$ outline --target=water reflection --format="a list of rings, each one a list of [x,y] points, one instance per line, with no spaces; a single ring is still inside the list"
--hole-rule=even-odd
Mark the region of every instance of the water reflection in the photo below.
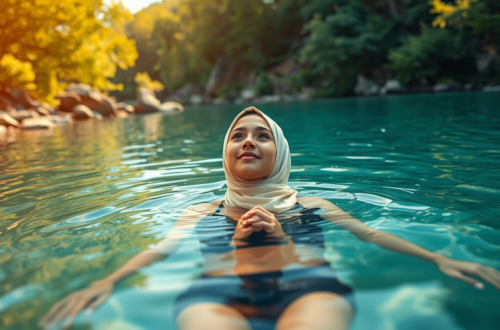
[[[57,127],[50,131],[10,132],[0,145],[0,324],[7,329],[32,328],[51,304],[72,292],[108,275],[137,253],[153,246],[171,230],[179,214],[189,205],[220,200],[225,190],[220,155],[223,136],[238,107],[211,108],[190,109],[176,116],[142,116],[110,121],[76,123],[70,127]],[[392,233],[443,255],[500,268],[499,186],[499,118],[496,109],[500,97],[494,94],[473,93],[461,95],[409,96],[354,100],[350,99],[265,105],[261,108],[282,125],[291,147],[293,166],[290,184],[304,196],[315,196],[327,199],[373,228]],[[325,226],[325,256],[342,280],[354,289],[358,307],[351,329],[496,329],[500,321],[495,308],[500,301],[491,285],[480,291],[444,276],[431,264],[379,248],[332,226]],[[201,272],[200,242],[187,238],[172,258],[148,267],[120,284],[109,301],[89,318],[79,317],[78,326],[111,329],[174,327],[174,301]]]

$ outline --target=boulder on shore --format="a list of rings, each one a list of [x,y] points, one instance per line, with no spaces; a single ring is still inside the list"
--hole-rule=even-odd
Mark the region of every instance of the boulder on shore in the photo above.
[[[41,116],[35,111],[31,110],[17,110],[10,113],[10,116],[20,122],[22,122],[27,119],[32,118],[37,118]]]
[[[54,97],[60,101],[60,104],[58,108],[58,111],[68,112],[72,112],[73,107],[81,103],[82,101],[81,97],[77,94],[74,92],[61,92],[63,93],[59,93]]]
[[[146,88],[140,88],[137,93],[135,108],[135,113],[152,113],[160,111],[164,112],[185,111],[182,105],[176,102],[166,102],[161,104],[152,91]]]
[[[159,100],[155,97],[154,92],[146,88],[142,87],[137,91],[135,109],[135,113],[149,113],[158,112],[161,104]]]
[[[28,118],[23,121],[21,125],[22,130],[23,129],[49,129],[55,126],[54,125],[50,120],[46,118],[41,117],[39,118]]]
[[[378,93],[379,89],[379,85],[367,78],[362,75],[358,75],[357,79],[357,83],[354,89],[354,92],[358,95],[368,96],[375,95]]]
[[[73,107],[72,114],[74,119],[79,120],[93,119],[94,118],[94,114],[92,110],[88,107],[84,105],[80,104]]]
[[[123,102],[121,102],[116,104],[118,110],[124,111],[130,114],[134,113],[135,110],[133,106]]]
[[[180,103],[174,102],[169,101],[169,102],[162,103],[159,107],[159,110],[163,112],[176,112],[176,111],[180,112],[184,111],[184,108]]]
[[[80,97],[81,101],[71,107],[68,112],[72,111],[73,107],[78,104],[85,105],[93,111],[97,111],[102,115],[106,117],[115,117],[117,114],[117,106],[115,100],[108,96],[103,94],[97,90],[88,85],[79,83],[81,84],[73,84],[69,85],[66,89],[66,93],[74,93]]]
[[[387,80],[383,87],[380,90],[380,94],[384,95],[386,94],[390,94],[401,93],[405,90],[404,89],[402,85],[399,81],[394,79],[389,79],[391,80]]]
[[[47,119],[51,121],[52,123],[57,124],[70,124],[74,121],[70,114],[66,114],[62,115],[52,115],[45,117]]]
[[[19,127],[19,122],[15,119],[10,116],[11,115],[4,114],[0,114],[0,126],[10,127],[9,126],[15,127]]]

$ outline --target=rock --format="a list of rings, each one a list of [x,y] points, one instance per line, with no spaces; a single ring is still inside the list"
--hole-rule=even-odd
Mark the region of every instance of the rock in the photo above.
[[[241,99],[245,101],[249,101],[256,97],[255,92],[253,89],[245,89],[243,90],[242,90],[240,95]]]
[[[135,110],[133,106],[126,103],[121,102],[116,104],[118,110],[124,111],[130,114],[134,113]]]
[[[70,114],[65,114],[63,115],[50,115],[46,117],[44,117],[52,122],[52,123],[57,124],[70,124],[74,121]]]
[[[98,112],[94,111],[93,110],[94,119],[98,120],[102,120],[103,119],[103,115]]]
[[[10,116],[11,115],[4,114],[0,114],[0,127],[8,127],[10,126],[15,127],[19,127],[19,122],[15,119]]]
[[[357,83],[354,89],[354,92],[358,95],[368,96],[375,95],[378,93],[380,87],[374,82],[370,80],[362,75],[358,75],[357,79]]]
[[[314,93],[316,92],[315,88],[311,87],[304,87],[301,89],[301,93],[298,94],[297,97],[300,100],[307,100],[313,97]]]
[[[218,57],[215,65],[212,70],[209,78],[205,86],[205,95],[211,97],[217,97],[217,93],[221,87],[233,84],[237,82],[241,82],[246,78],[248,71],[242,70],[242,66],[236,61],[226,57]]]
[[[267,72],[273,86],[273,93],[279,95],[283,94],[287,94],[291,92],[291,77],[298,74],[301,70],[300,66],[297,62],[297,56],[295,55],[290,57],[285,61],[275,66],[269,70]]]
[[[200,105],[204,103],[204,99],[203,95],[192,95],[189,100],[192,105]]]
[[[402,85],[398,80],[392,79],[391,80],[387,80],[383,87],[380,89],[379,93],[383,95],[388,94],[403,93],[404,89]]]
[[[281,97],[282,101],[288,102],[292,101],[296,101],[297,99],[296,95],[290,95],[286,94],[288,95],[282,95]]]
[[[463,89],[463,86],[455,81],[451,80],[449,80],[449,81],[445,83],[441,83],[434,85],[432,89],[433,89],[434,92],[443,92],[454,91],[458,91]]]
[[[225,105],[229,104],[229,101],[227,99],[223,99],[215,98],[217,99],[213,99],[212,102],[215,105]]]
[[[17,110],[12,112],[11,112],[10,116],[20,122],[22,122],[26,119],[33,118],[41,117],[40,116],[36,111],[30,110]]]
[[[88,107],[84,105],[80,104],[75,106],[72,111],[73,117],[74,119],[79,120],[93,119],[94,118],[94,114],[92,110]]]
[[[135,109],[135,113],[150,113],[159,111],[159,107],[161,104],[159,100],[155,97],[154,92],[146,88],[142,87],[137,91]]]
[[[82,102],[82,100],[80,96],[74,92],[62,92],[64,93],[59,93],[54,97],[60,101],[60,104],[58,108],[58,111],[69,112],[71,112],[74,107]]]
[[[86,106],[93,110],[98,112],[102,115],[106,117],[117,116],[117,111],[116,102],[111,98],[98,92],[90,92],[89,96],[85,96],[81,95],[82,100],[81,104]]]
[[[471,83],[468,83],[464,85],[464,90],[469,91],[474,90],[475,86]]]
[[[84,105],[93,110],[98,112],[104,116],[108,117],[112,117],[117,115],[117,106],[115,100],[108,96],[103,94],[97,90],[88,85],[79,83],[81,84],[70,84],[66,89],[66,93],[74,93],[81,98],[81,101],[77,103]],[[71,111],[76,104],[73,105],[70,110]]]
[[[435,84],[437,85],[433,86],[433,91],[436,92],[445,92],[453,90],[449,84]]]
[[[483,91],[488,92],[493,92],[500,91],[500,85],[496,85],[498,86],[485,86],[483,89]]]
[[[23,121],[21,125],[22,130],[23,129],[49,129],[53,127],[54,127],[54,123],[48,119],[40,117],[41,118],[28,118]]]
[[[41,103],[35,100],[33,100],[27,91],[22,89],[12,88],[8,88],[7,91],[13,100],[24,109],[28,109],[33,108],[33,109],[42,105]]]
[[[281,99],[282,98],[278,95],[263,95],[255,99],[254,100],[255,103],[266,103],[279,102]]]
[[[181,112],[185,110],[184,109],[183,107],[180,103],[174,102],[165,102],[159,106],[159,110],[163,112],[173,112],[177,111]]]
[[[118,110],[117,117],[120,118],[124,118],[128,117],[129,113],[127,111],[123,110]]]
[[[35,107],[35,111],[40,115],[43,116],[47,116],[51,114],[50,111],[43,107],[39,106],[37,107]]]
[[[15,103],[8,96],[4,95],[0,95],[0,110],[8,110],[8,108],[13,108],[15,107]]]

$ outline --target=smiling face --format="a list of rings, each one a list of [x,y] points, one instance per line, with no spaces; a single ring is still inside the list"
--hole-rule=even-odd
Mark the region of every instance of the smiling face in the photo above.
[[[265,120],[259,114],[250,114],[242,117],[236,122],[230,134],[226,150],[226,164],[230,172],[237,177],[249,181],[263,179],[269,176],[273,170],[276,158],[276,147],[273,135],[269,126]]]

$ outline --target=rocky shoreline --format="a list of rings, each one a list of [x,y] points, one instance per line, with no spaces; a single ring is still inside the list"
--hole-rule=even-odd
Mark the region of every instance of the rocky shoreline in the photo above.
[[[135,106],[118,102],[113,98],[103,94],[90,86],[85,84],[71,84],[61,93],[54,97],[61,103],[56,107],[34,100],[26,90],[10,88],[0,92],[0,133],[13,129],[49,129],[57,125],[69,124],[81,120],[100,120],[104,118],[122,118],[130,115],[159,112],[180,112],[185,110],[180,103],[174,102],[161,103],[155,96],[153,92],[145,88],[140,88],[137,92]]]

